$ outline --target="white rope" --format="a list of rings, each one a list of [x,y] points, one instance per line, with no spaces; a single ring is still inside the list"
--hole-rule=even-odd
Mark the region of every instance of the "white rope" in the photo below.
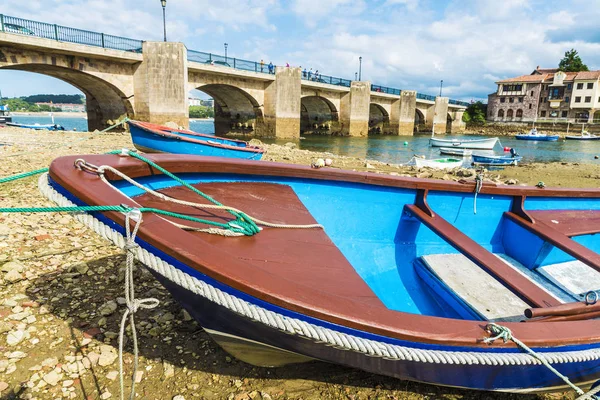
[[[473,208],[474,208],[474,214],[477,214],[477,197],[480,191],[483,184],[483,174],[478,173],[476,176],[475,181],[476,184],[475,189]]]
[[[136,257],[150,269],[183,288],[237,314],[288,334],[297,335],[322,344],[371,356],[393,360],[440,364],[505,366],[510,367],[543,364],[540,360],[524,353],[432,350],[390,344],[345,333],[281,314],[261,307],[224,292],[205,282],[187,274],[141,247],[137,247],[133,250]],[[600,349],[595,348],[585,350],[548,352],[543,355],[551,364],[588,362],[600,359]],[[74,214],[76,219],[119,247],[124,248],[126,241],[122,235],[88,213]],[[48,183],[47,174],[42,174],[39,180],[41,193],[62,207],[76,205],[54,190]]]
[[[120,177],[136,187],[162,200],[182,205],[190,206],[201,209],[223,210],[233,212],[247,214],[242,211],[232,207],[213,204],[205,204],[186,201],[173,198],[151,189],[139,183],[125,174],[114,168],[108,165],[104,165],[97,168],[97,171],[103,182],[117,190],[106,178],[104,173],[107,170]],[[256,223],[269,227],[276,228],[302,229],[325,228],[320,224],[315,224],[297,225],[270,223],[248,215],[249,218]]]
[[[138,345],[134,314],[140,309],[151,309],[159,306],[159,300],[155,298],[136,299],[133,274],[134,264],[134,255],[133,250],[139,246],[135,243],[135,238],[142,221],[142,213],[136,210],[133,210],[125,215],[126,241],[123,248],[126,252],[125,285],[125,292],[126,308],[121,321],[119,336],[119,367],[120,389],[120,399],[124,400],[125,391],[124,386],[123,359],[123,344],[127,319],[129,316],[129,322],[131,327],[134,352],[134,364],[132,376],[131,389],[129,399],[133,400],[135,396],[135,383],[138,366]],[[133,219],[135,224],[132,232],[130,228],[130,220]]]

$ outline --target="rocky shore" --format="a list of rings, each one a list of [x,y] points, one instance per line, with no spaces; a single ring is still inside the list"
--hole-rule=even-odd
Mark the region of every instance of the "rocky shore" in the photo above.
[[[123,309],[123,272],[125,259],[122,253],[69,216],[62,214],[5,214],[0,215],[0,399],[112,399],[120,397],[117,354],[119,325]],[[142,310],[136,315],[140,347],[140,364],[136,389],[140,399],[226,399],[230,400],[293,399],[547,399],[572,398],[553,395],[519,397],[506,394],[484,394],[406,382],[319,362],[273,369],[253,367],[236,360],[219,348],[153,278],[139,264],[136,269],[136,291],[144,296],[159,298],[160,306],[152,310]],[[38,132],[12,128],[0,128],[0,177],[45,167],[56,157],[71,154],[100,153],[125,147],[133,148],[128,134],[110,134]],[[265,160],[307,165],[319,158],[332,158],[332,167],[397,175],[455,180],[472,178],[475,172],[464,169],[446,173],[297,149],[297,142],[284,145],[266,145]],[[540,181],[556,186],[596,187],[600,178],[600,166],[559,163],[528,165],[485,174],[485,179],[500,184],[535,184]],[[50,206],[37,190],[37,176],[0,185],[0,203],[3,207]],[[133,354],[130,342],[125,344],[124,362],[126,371],[132,371]]]

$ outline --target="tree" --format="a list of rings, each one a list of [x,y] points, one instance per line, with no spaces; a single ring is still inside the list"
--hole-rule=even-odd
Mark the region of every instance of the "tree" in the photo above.
[[[212,107],[198,106],[190,106],[189,109],[189,117],[192,118],[213,118],[214,116],[214,110]]]
[[[589,71],[588,67],[583,62],[575,49],[572,49],[564,53],[565,54],[564,58],[559,62],[559,70],[566,72],[570,72]]]
[[[486,121],[487,105],[483,104],[481,101],[477,101],[477,102],[470,104],[464,112],[462,120],[466,123],[477,125],[484,125]]]

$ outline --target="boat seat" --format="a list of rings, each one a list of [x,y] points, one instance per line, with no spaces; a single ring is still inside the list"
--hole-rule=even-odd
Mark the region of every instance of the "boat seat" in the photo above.
[[[478,319],[490,321],[520,321],[524,319],[524,310],[530,306],[480,267],[462,254],[435,254],[422,256],[417,264],[417,272],[427,272],[433,279],[433,287],[430,281],[426,280],[434,290],[439,289],[446,291],[442,295],[450,306],[454,308],[461,315],[467,318],[470,313],[472,319]]]
[[[581,301],[585,299],[585,294],[589,291],[595,291],[600,290],[600,273],[579,260],[575,260],[566,262],[539,267],[536,270],[548,280],[569,294],[576,301]]]

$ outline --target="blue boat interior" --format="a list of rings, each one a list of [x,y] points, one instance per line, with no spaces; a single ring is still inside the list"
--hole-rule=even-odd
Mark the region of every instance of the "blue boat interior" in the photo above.
[[[186,137],[197,140],[204,140],[235,147],[239,147],[243,148],[247,147],[247,143],[243,141],[239,141],[233,140],[228,139],[212,135],[206,136],[194,135],[179,131],[174,131],[166,131],[172,134],[181,136]]]
[[[531,306],[476,265],[450,243],[412,214],[404,205],[414,205],[418,196],[415,190],[343,182],[262,176],[217,174],[180,174],[189,184],[212,182],[264,182],[289,186],[339,249],[357,273],[388,309],[416,314],[475,320],[524,320],[522,308]],[[427,195],[427,202],[432,211],[488,252],[492,253],[520,274],[548,293],[560,303],[581,301],[587,291],[600,289],[600,273],[511,220],[505,213],[511,210],[513,198],[509,196],[480,194],[476,200],[476,213],[473,193],[430,191]],[[559,210],[600,210],[600,201],[589,199],[528,197],[524,205],[528,211]],[[177,183],[162,175],[138,178],[145,187],[157,190],[173,187]],[[600,252],[600,241],[597,233],[574,235],[573,240],[592,251]],[[144,192],[124,181],[114,181],[113,185],[131,198],[138,196]],[[487,304],[506,303],[509,310],[489,310]],[[460,271],[459,280],[455,275]]]

